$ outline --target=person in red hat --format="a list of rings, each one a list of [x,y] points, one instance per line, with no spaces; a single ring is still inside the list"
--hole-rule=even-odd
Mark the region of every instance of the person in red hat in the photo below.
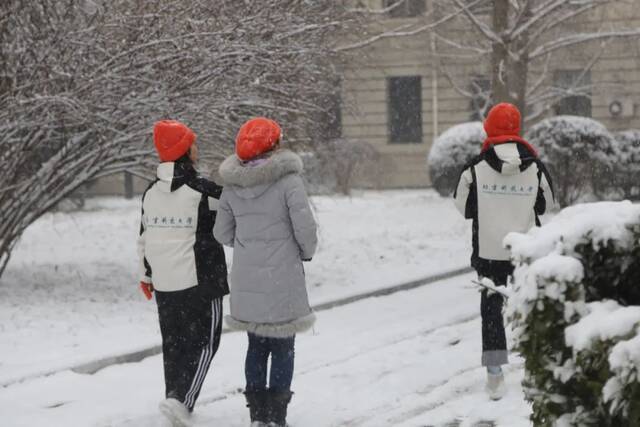
[[[505,286],[514,269],[511,263],[509,251],[501,243],[509,232],[527,232],[531,227],[540,225],[539,219],[554,202],[552,182],[546,168],[539,158],[535,149],[520,136],[521,114],[514,105],[502,102],[491,109],[484,123],[487,137],[482,146],[480,154],[463,168],[454,196],[456,208],[467,218],[472,220],[472,251],[471,264],[481,278],[489,278],[496,286]],[[497,293],[489,294],[485,288],[481,295],[482,338],[483,350],[481,364],[487,367],[487,391],[492,399],[500,399],[505,392],[504,379],[501,365],[508,363],[504,325],[502,313],[503,297]]]
[[[311,328],[315,320],[307,295],[303,262],[312,260],[317,244],[316,225],[301,176],[303,164],[299,156],[290,151],[280,149],[281,129],[277,123],[264,117],[248,120],[240,129],[236,139],[236,153],[225,160],[220,167],[220,174],[225,184],[213,236],[221,243],[234,248],[231,278],[231,314],[224,319],[231,328],[248,332],[249,342],[245,364],[246,387],[245,394],[253,427],[286,427],[287,408],[292,396],[291,387],[294,364],[294,346],[296,334]],[[269,356],[272,364],[268,370]]]
[[[175,426],[190,426],[190,417],[211,362],[219,346],[222,326],[222,299],[228,293],[226,260],[223,248],[212,236],[222,187],[198,175],[195,168],[198,157],[195,133],[184,124],[174,120],[163,120],[154,124],[153,140],[161,162],[157,169],[157,179],[147,188],[142,198],[142,216],[138,246],[140,261],[140,286],[150,300],[155,293],[162,339],[165,385],[165,400],[160,403],[160,412]]]

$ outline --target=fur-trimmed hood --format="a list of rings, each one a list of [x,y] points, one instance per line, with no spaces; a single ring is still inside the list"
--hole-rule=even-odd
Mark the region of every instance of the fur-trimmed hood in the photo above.
[[[303,163],[301,158],[293,152],[288,150],[277,150],[269,157],[264,159],[264,161],[254,164],[242,162],[235,154],[227,158],[220,166],[219,172],[224,184],[243,188],[247,188],[259,186],[269,186],[283,177],[290,174],[300,174],[303,170]]]
[[[274,338],[287,338],[308,330],[312,328],[316,319],[315,314],[312,312],[305,316],[288,322],[278,323],[263,323],[247,322],[236,319],[229,315],[224,317],[228,326],[234,330],[240,330],[250,332],[259,336]]]

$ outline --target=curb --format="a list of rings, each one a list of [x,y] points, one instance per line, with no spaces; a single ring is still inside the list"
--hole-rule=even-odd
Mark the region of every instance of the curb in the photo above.
[[[413,289],[468,273],[475,271],[470,267],[465,267],[434,275],[401,284],[379,289],[361,294],[343,298],[333,301],[323,303],[313,306],[314,311],[322,311],[346,305],[366,299],[374,297],[385,296],[399,292]]]
[[[0,383],[0,388],[5,388],[12,385],[37,378],[50,376],[66,370],[70,370],[75,373],[90,375],[110,366],[121,364],[139,362],[146,358],[162,353],[162,345],[156,345],[138,351],[112,356],[106,357],[89,362],[63,368],[54,369],[47,371],[29,375],[17,379],[13,379]],[[413,289],[472,272],[473,268],[468,267],[451,270],[443,273],[425,277],[420,279],[343,298],[319,304],[312,307],[314,311],[323,311],[351,304],[365,299],[390,295],[396,293]],[[222,334],[232,332],[229,328],[223,328]]]

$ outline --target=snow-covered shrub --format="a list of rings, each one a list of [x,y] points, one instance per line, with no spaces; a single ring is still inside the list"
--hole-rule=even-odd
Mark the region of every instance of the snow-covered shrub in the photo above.
[[[302,156],[305,163],[305,175],[311,192],[315,193],[338,192],[345,195],[349,195],[356,181],[371,182],[378,173],[377,163],[379,155],[374,146],[365,141],[339,138],[314,145],[314,151],[306,153]]]
[[[589,118],[573,116],[557,116],[542,121],[531,128],[525,137],[540,151],[541,159],[545,162],[554,181],[557,201],[564,207],[587,198],[599,198],[606,192],[613,177],[613,167],[617,159],[617,152],[615,140],[611,134],[602,124]]]
[[[468,122],[453,126],[436,138],[428,155],[427,164],[432,184],[441,196],[448,196],[453,194],[461,171],[464,165],[480,152],[481,146],[486,136],[481,122]]]
[[[319,194],[330,194],[335,192],[335,180],[331,175],[324,172],[322,163],[318,155],[311,151],[298,152],[304,163],[304,177],[307,190],[310,194],[318,195]]]
[[[615,174],[616,178],[613,182],[613,188],[611,190],[618,193],[625,199],[636,200],[640,200],[640,130],[629,130],[613,134],[616,142],[619,154],[619,159],[615,166]]]
[[[507,312],[514,328],[516,348],[525,358],[525,377],[523,385],[526,397],[533,405],[532,422],[537,426],[605,426],[628,427],[640,425],[640,288],[640,207],[625,201],[577,205],[563,210],[549,223],[526,234],[511,233],[505,240],[516,266],[513,295],[509,300]]]

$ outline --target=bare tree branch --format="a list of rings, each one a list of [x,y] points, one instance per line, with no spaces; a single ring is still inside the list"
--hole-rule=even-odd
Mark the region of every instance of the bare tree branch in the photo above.
[[[548,54],[546,57],[542,71],[536,80],[527,91],[527,99],[539,90],[548,78],[549,66],[551,61],[552,55]]]
[[[466,51],[464,50],[470,51],[478,55],[487,55],[492,51],[488,48],[482,48],[470,45],[466,45],[458,41],[448,38],[437,32],[434,32],[436,39],[451,47],[458,49],[456,50]]]
[[[444,76],[454,89],[457,92],[464,97],[469,98],[473,98],[474,94],[464,89],[459,85],[457,83],[451,74],[448,70],[444,65],[440,64],[439,68],[439,72]]]
[[[464,14],[477,30],[478,30],[489,40],[494,43],[502,44],[503,42],[502,38],[493,31],[473,13],[471,9],[473,5],[469,5],[465,4],[462,0],[454,0],[455,4],[463,10]]]
[[[350,27],[360,27],[361,17],[347,10],[339,1],[265,0],[259,8],[233,0],[206,2],[195,0],[95,0],[91,11],[84,10],[84,2],[51,0],[5,0],[0,5],[0,172],[0,274],[18,235],[37,217],[92,179],[127,170],[139,176],[150,176],[157,160],[149,137],[154,121],[171,117],[188,123],[199,136],[205,168],[234,150],[232,141],[241,122],[250,116],[267,115],[282,122],[287,132],[286,144],[312,145],[320,131],[318,116],[327,110],[326,98],[340,91],[335,83],[344,58],[334,50],[339,35],[353,32]]]
[[[464,9],[464,15],[474,31],[474,35],[454,40],[446,36],[450,26],[443,25],[437,29],[437,36],[442,43],[444,52],[437,52],[438,56],[446,66],[446,58],[464,56],[470,52],[477,53],[490,49],[492,53],[490,62],[491,68],[493,101],[504,101],[513,102],[523,109],[527,118],[540,117],[541,111],[550,109],[548,102],[556,102],[564,97],[575,95],[581,88],[575,87],[572,91],[558,90],[549,84],[548,73],[554,55],[566,49],[577,48],[591,43],[604,42],[619,39],[640,37],[640,28],[613,28],[576,32],[576,25],[593,26],[593,22],[581,22],[587,13],[606,7],[615,7],[621,2],[614,0],[582,0],[578,1],[556,0],[492,0],[492,18],[493,28],[488,28],[486,17],[470,7]],[[455,0],[451,2],[439,2],[444,14],[462,6],[463,0]],[[597,54],[586,64],[582,64],[586,73],[602,56]],[[445,74],[457,92],[461,93],[461,85],[455,82],[453,76]],[[531,65],[542,60],[542,74],[537,74]],[[529,82],[528,74],[536,77]],[[531,107],[532,114],[526,112]]]
[[[350,12],[370,14],[371,15],[385,15],[395,10],[399,7],[404,5],[408,0],[397,0],[389,6],[378,9],[374,9],[369,7],[363,8],[364,7],[352,8],[349,9]]]
[[[524,20],[524,16],[519,15],[518,19],[514,23],[511,29],[508,33],[511,39],[515,39],[546,18],[566,4],[566,0],[553,0],[548,2],[536,10],[532,10],[532,14],[528,20]]]
[[[606,40],[616,38],[632,38],[640,36],[640,28],[633,28],[635,29],[630,29],[607,31],[596,33],[583,33],[568,35],[544,44],[534,49],[530,56],[532,60],[564,48],[595,41]]]
[[[471,7],[483,1],[484,0],[476,0],[470,4],[472,5],[463,5],[463,7],[429,24],[419,26],[411,30],[408,30],[416,25],[414,23],[402,25],[392,30],[383,32],[363,40],[336,48],[337,53],[362,48],[384,39],[398,37],[407,37],[412,36],[435,29],[444,24],[451,21],[458,16],[463,13],[466,7]]]
[[[597,1],[587,0],[589,2],[582,7],[575,9],[571,9],[566,13],[559,13],[541,23],[541,25],[537,28],[535,32],[531,33],[529,42],[526,46],[522,47],[530,50],[534,42],[538,43],[541,38],[547,35],[553,30],[563,25],[576,19],[585,13],[601,6],[601,2]],[[611,0],[601,0],[605,3],[609,2]]]

